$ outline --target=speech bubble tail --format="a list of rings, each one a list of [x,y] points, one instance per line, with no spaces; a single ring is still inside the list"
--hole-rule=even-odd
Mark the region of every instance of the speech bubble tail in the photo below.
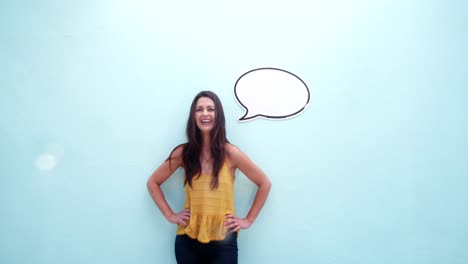
[[[245,117],[247,116],[247,112],[237,120],[239,121],[237,122],[245,121]]]
[[[254,119],[258,116],[258,114],[254,115],[249,115],[248,110],[243,116],[238,119],[238,122],[248,121]]]
[[[248,115],[248,109],[244,114],[243,116],[238,119],[238,122],[246,121],[248,118],[246,118]]]

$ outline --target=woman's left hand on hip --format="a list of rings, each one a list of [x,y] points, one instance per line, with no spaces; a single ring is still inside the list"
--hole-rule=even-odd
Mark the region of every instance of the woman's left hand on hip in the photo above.
[[[252,223],[246,219],[244,218],[239,218],[231,214],[227,214],[225,217],[225,220],[224,225],[228,227],[228,229],[232,232],[236,232],[240,230],[241,229],[246,229],[250,227]]]

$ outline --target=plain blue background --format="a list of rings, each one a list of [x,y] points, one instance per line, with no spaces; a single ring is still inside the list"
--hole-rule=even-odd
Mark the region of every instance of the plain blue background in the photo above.
[[[185,141],[184,129],[190,102],[198,91],[207,89],[217,92],[226,108],[228,138],[250,156],[270,176],[273,186],[269,200],[252,228],[241,232],[239,239],[240,263],[393,264],[397,263],[460,264],[468,262],[468,138],[468,54],[467,5],[465,1],[342,0],[322,1],[3,1],[0,5],[0,204],[0,263],[174,263],[173,246],[175,227],[166,221],[152,201],[146,189],[147,178],[176,145]],[[236,121],[244,112],[233,96],[234,82],[245,72],[260,67],[278,67],[298,75],[310,87],[311,99],[308,109],[297,117],[284,121],[258,120],[242,123]],[[246,215],[256,188],[239,172],[236,181],[236,209],[239,215]],[[178,171],[163,187],[168,200],[175,210],[181,209],[183,202],[182,172]],[[55,158],[56,166],[49,170],[41,170],[36,163],[39,157],[47,153]]]

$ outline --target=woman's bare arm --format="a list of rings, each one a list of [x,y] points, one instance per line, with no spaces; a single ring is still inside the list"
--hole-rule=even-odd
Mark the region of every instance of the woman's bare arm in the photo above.
[[[269,192],[271,188],[271,182],[263,171],[253,162],[249,159],[247,155],[238,148],[232,145],[228,145],[228,155],[231,165],[235,167],[240,169],[252,182],[256,184],[258,188],[253,202],[251,207],[247,215],[244,219],[237,218],[228,214],[226,224],[234,231],[250,227],[257,217],[267,199]]]
[[[169,205],[161,189],[161,185],[174,173],[176,169],[182,166],[182,147],[178,147],[172,154],[170,158],[162,163],[152,174],[147,182],[147,187],[150,194],[152,198],[162,213],[166,218],[170,222],[176,224],[180,224],[187,225],[186,220],[189,220],[189,213],[188,209],[176,214],[173,211]]]

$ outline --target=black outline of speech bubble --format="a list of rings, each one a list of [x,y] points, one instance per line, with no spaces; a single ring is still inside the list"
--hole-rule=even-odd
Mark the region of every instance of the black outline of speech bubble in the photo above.
[[[301,113],[302,112],[306,109],[309,103],[310,99],[310,92],[308,87],[304,81],[301,78],[294,74],[288,71],[277,68],[269,67],[265,67],[263,68],[259,68],[251,70],[241,75],[237,80],[234,86],[234,92],[237,102],[243,107],[246,112],[242,117],[238,119],[238,122],[249,121],[256,118],[278,119],[283,119],[290,118]],[[283,116],[272,116],[260,114],[251,117],[245,118],[243,117],[247,116],[249,111],[247,107],[243,104],[242,103],[238,96],[236,91],[237,85],[240,79],[241,79],[246,75],[252,72],[259,70],[276,70],[280,71],[285,72],[292,75],[298,79],[303,83],[307,90],[308,94],[308,96],[306,104],[299,110],[291,114]]]

